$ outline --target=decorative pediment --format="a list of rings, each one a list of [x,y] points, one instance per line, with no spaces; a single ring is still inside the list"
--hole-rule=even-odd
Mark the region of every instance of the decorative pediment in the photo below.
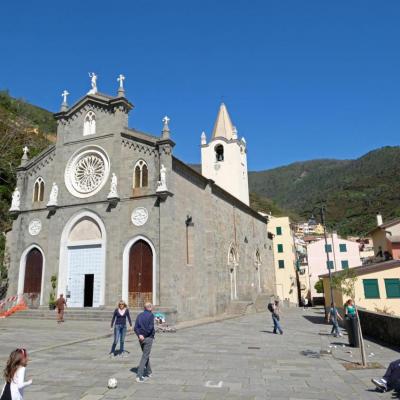
[[[112,114],[112,113],[119,112],[128,113],[135,106],[123,97],[113,97],[99,93],[94,94],[89,94],[80,99],[75,105],[68,109],[54,114],[55,119],[64,125],[75,120],[90,111],[100,111]]]

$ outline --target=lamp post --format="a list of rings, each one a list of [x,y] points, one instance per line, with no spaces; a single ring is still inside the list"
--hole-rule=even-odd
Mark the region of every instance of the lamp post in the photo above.
[[[316,209],[319,212],[322,226],[323,226],[323,230],[325,245],[325,250],[327,261],[327,265],[329,277],[329,279],[331,300],[332,303],[334,301],[333,297],[332,278],[331,274],[330,261],[331,261],[329,256],[328,245],[327,235],[325,221],[325,209],[324,205],[320,205],[322,206],[316,206],[312,211],[312,215],[310,219],[310,221],[314,221],[315,223],[315,219],[313,213]]]

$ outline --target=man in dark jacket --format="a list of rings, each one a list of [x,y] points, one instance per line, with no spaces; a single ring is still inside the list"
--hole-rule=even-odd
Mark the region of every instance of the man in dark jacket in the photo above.
[[[139,382],[144,382],[145,378],[150,378],[152,373],[150,365],[150,354],[155,334],[154,323],[154,316],[152,312],[152,303],[146,303],[144,307],[144,311],[137,316],[134,329],[135,332],[138,337],[139,341],[142,351],[142,355],[138,369],[136,381]]]

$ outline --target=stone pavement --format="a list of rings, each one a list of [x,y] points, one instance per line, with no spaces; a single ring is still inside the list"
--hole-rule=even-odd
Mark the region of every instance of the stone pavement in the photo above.
[[[145,383],[136,383],[134,372],[140,357],[140,350],[135,337],[129,335],[126,345],[129,355],[126,359],[109,359],[107,355],[111,345],[111,338],[103,338],[78,343],[74,342],[94,335],[98,337],[110,333],[109,324],[102,322],[91,322],[67,321],[63,326],[51,321],[7,319],[0,321],[0,360],[2,367],[8,354],[16,346],[25,346],[31,353],[31,361],[28,367],[28,377],[33,378],[33,385],[25,390],[25,400],[69,399],[74,400],[139,399],[143,400],[158,399],[222,400],[227,399],[270,399],[295,400],[318,399],[392,399],[392,394],[379,394],[373,391],[370,381],[371,377],[381,376],[385,369],[346,371],[341,363],[359,359],[358,351],[341,346],[347,339],[336,339],[326,334],[331,328],[323,323],[323,313],[321,309],[308,310],[293,309],[285,311],[282,323],[285,333],[281,336],[272,334],[270,316],[264,313],[242,317],[180,330],[176,333],[159,334],[153,347],[152,358],[153,377]],[[385,368],[392,359],[400,358],[399,352],[367,341],[369,360],[380,362]],[[107,382],[110,377],[118,378],[118,389],[107,390]],[[320,355],[320,350],[333,352],[328,355]]]

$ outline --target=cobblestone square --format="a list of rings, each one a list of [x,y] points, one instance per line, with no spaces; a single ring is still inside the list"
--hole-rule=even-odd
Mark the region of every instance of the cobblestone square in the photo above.
[[[191,399],[195,400],[246,399],[258,400],[265,399],[303,400],[310,399],[391,399],[393,394],[379,394],[373,391],[370,381],[372,377],[383,375],[384,369],[346,371],[342,363],[359,359],[358,350],[344,347],[347,337],[337,339],[328,335],[331,327],[323,323],[323,309],[292,309],[284,311],[282,319],[283,335],[272,335],[272,325],[269,314],[264,313],[248,315],[238,318],[181,329],[174,333],[163,333],[156,337],[151,358],[154,377],[144,383],[135,383],[135,372],[140,356],[140,350],[134,335],[127,336],[126,348],[130,352],[127,358],[109,359],[108,355],[111,345],[112,337],[100,337],[110,333],[109,324],[104,322],[67,321],[62,326],[48,320],[25,320],[9,318],[0,322],[0,353],[3,366],[9,351],[18,346],[24,346],[32,353],[27,375],[33,379],[33,384],[24,391],[26,400],[66,399],[87,400],[128,399]],[[381,363],[386,368],[390,361],[400,357],[398,351],[367,341],[367,352],[369,360]],[[109,390],[106,383],[111,376],[118,379],[118,389]],[[321,350],[331,350],[333,355],[320,355]]]

